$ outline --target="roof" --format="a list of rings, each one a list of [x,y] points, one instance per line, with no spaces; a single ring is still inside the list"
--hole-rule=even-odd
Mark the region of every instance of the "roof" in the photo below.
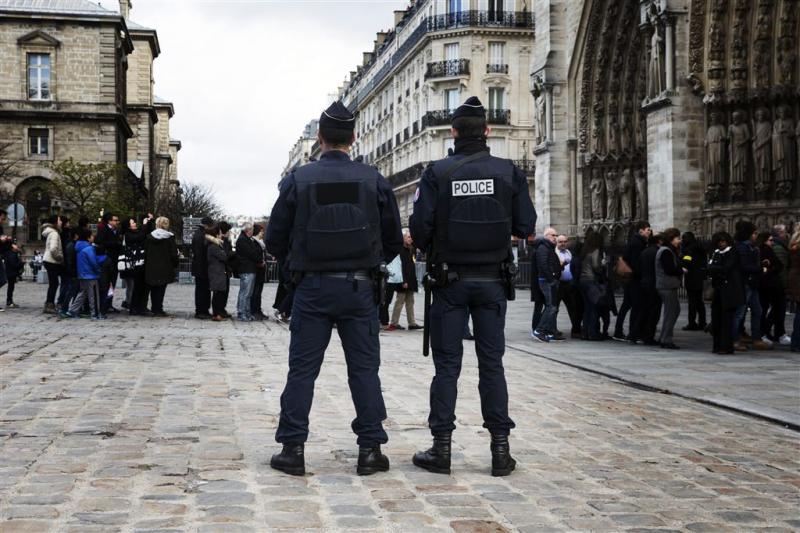
[[[102,16],[113,17],[119,17],[119,13],[104,8],[98,4],[88,0],[0,0],[0,10],[5,11],[10,11],[57,14]]]
[[[156,31],[155,29],[143,26],[131,20],[126,20],[127,26],[130,31],[143,31],[152,32]],[[2,3],[2,0],[0,0],[0,3]]]

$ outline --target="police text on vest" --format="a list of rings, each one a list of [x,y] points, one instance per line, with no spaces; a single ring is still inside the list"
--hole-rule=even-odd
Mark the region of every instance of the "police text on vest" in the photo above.
[[[456,197],[463,196],[490,195],[494,194],[494,179],[482,179],[478,180],[452,181],[452,196]]]

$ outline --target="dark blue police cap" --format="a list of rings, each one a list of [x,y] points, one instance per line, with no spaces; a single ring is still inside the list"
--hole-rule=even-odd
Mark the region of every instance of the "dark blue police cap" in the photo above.
[[[466,100],[463,104],[456,109],[453,114],[452,120],[462,117],[474,117],[485,118],[486,114],[486,110],[480,100],[477,97],[473,96]]]
[[[336,101],[329,106],[320,116],[320,129],[336,129],[350,131],[354,131],[355,127],[355,117],[341,101]]]

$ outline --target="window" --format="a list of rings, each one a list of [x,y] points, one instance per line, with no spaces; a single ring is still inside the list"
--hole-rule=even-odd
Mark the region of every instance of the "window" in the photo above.
[[[501,65],[505,64],[504,54],[505,42],[489,42],[489,63],[492,65]]]
[[[504,0],[488,0],[488,20],[491,22],[501,22],[504,17]]]
[[[28,130],[29,146],[29,154],[32,156],[45,156],[49,155],[49,130],[42,128],[31,128]]]
[[[489,109],[495,110],[499,110],[504,109],[504,88],[489,88]]]
[[[448,0],[448,13],[457,13],[461,12],[461,0]]]
[[[449,43],[444,45],[445,60],[450,61],[457,61],[460,57],[460,52],[459,43]]]
[[[27,55],[28,83],[28,98],[34,100],[50,100],[50,63],[50,54],[31,53]]]
[[[450,111],[454,111],[459,105],[460,97],[460,93],[459,89],[446,89],[444,92],[444,101],[445,109]]]

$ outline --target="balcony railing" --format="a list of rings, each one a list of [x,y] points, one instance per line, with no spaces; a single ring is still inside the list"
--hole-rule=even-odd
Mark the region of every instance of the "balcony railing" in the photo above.
[[[509,68],[508,64],[487,64],[486,69],[487,74],[508,74]]]
[[[416,164],[388,177],[389,183],[394,187],[396,187],[420,178],[427,165],[427,162],[422,162]]]
[[[469,75],[470,71],[469,66],[471,62],[467,59],[459,59],[455,60],[448,60],[430,63],[427,64],[427,70],[425,74],[425,79],[448,77],[463,75]]]
[[[487,124],[506,125],[510,124],[510,110],[504,109],[488,109],[487,112]]]
[[[436,110],[434,111],[430,111],[424,115],[422,121],[423,129],[427,127],[449,125],[451,124],[454,110]]]
[[[535,160],[529,159],[524,159],[522,160],[514,160],[513,163],[528,176],[531,177],[535,175],[536,167]]]

